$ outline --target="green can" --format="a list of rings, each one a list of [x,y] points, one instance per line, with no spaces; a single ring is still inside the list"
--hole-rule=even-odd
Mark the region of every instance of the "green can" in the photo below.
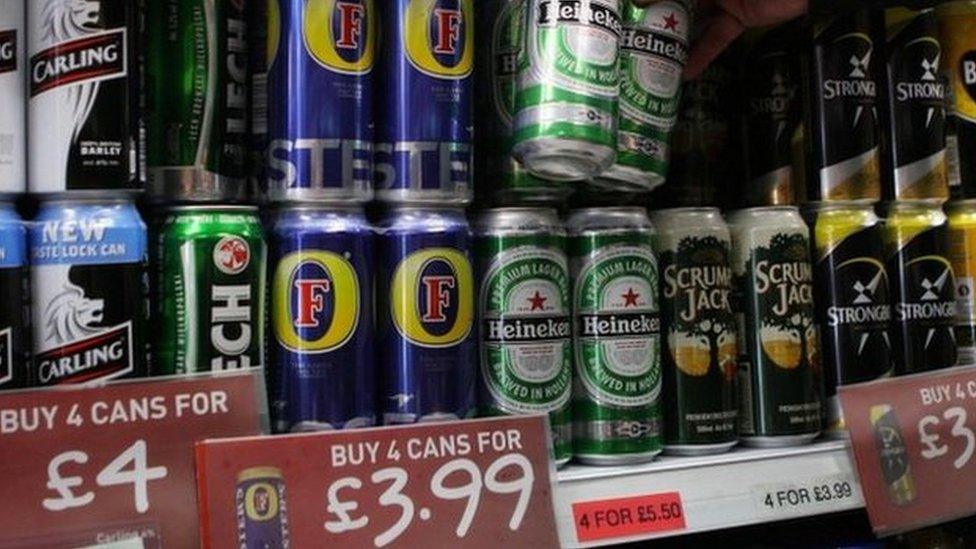
[[[594,177],[612,165],[616,157],[619,82],[618,63],[621,32],[620,0],[589,0],[585,2],[574,0],[525,0],[527,5],[522,46],[518,56],[519,69],[513,153],[523,166],[535,176],[554,181],[578,181]]]
[[[576,372],[573,395],[574,456],[582,462],[597,465],[618,465],[651,461],[661,450],[661,356],[658,264],[653,251],[654,231],[645,211],[637,206],[573,210],[566,222],[570,237],[570,262],[573,279],[574,343]]]
[[[573,355],[569,273],[565,249],[566,237],[555,210],[543,208],[498,208],[484,211],[476,223],[475,253],[481,285],[479,290],[480,350],[479,400],[480,416],[548,413],[553,441],[553,453],[557,465],[564,465],[572,455],[571,395]]]
[[[155,375],[181,374],[203,371],[220,371],[263,366],[265,354],[266,274],[267,252],[257,208],[244,206],[183,206],[169,209],[157,243],[156,257],[158,290],[156,307]]]
[[[147,137],[148,188],[151,197],[158,201],[232,201],[246,198],[246,174],[249,114],[248,95],[249,59],[244,2],[229,0],[147,0],[148,45],[146,53]]]

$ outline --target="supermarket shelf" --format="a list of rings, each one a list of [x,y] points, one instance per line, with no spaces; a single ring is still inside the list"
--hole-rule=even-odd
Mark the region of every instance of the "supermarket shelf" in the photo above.
[[[777,449],[738,449],[724,455],[687,458],[663,457],[649,464],[617,467],[593,467],[572,465],[559,472],[555,496],[556,520],[563,545],[573,547],[609,544],[679,535],[862,508],[864,504],[847,441],[835,440],[818,442],[804,447]],[[658,494],[678,491],[683,506],[684,528],[661,532],[645,533],[584,543],[578,541],[572,507],[574,503]]]

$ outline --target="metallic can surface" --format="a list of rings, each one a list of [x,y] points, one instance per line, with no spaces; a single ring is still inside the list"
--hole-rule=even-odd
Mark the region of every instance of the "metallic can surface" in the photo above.
[[[811,207],[807,212],[813,236],[815,302],[823,357],[826,401],[827,431],[841,433],[845,427],[837,394],[837,386],[873,380],[891,374],[893,366],[893,347],[888,331],[891,318],[891,308],[889,300],[889,279],[884,262],[883,228],[871,205],[820,204]]]
[[[148,319],[147,238],[146,227],[132,202],[124,200],[72,200],[45,201],[29,229],[32,301],[33,350],[36,378],[31,381],[39,385],[98,382],[121,377],[139,377],[147,375],[148,350],[146,328]]]
[[[948,258],[949,248],[947,218],[940,206],[918,203],[896,202],[891,204],[885,224],[884,232],[886,267],[891,283],[892,322],[890,332],[894,349],[895,372],[900,375],[954,366],[958,360],[954,332],[956,309],[955,283],[952,266]]]
[[[475,313],[473,272],[469,252],[471,241],[470,230],[462,209],[401,207],[389,211],[377,225],[378,236],[376,240],[378,333],[380,392],[380,405],[384,425],[467,418],[474,414],[477,345],[473,322]]]
[[[575,209],[567,219],[575,328],[574,341],[575,369],[573,399],[573,454],[580,462],[596,464],[616,464],[649,461],[661,451],[661,346],[658,263],[653,250],[654,230],[642,207]]]
[[[169,209],[156,246],[157,289],[154,375],[167,375],[209,371],[219,371],[263,366],[265,358],[265,299],[267,254],[262,227],[255,208],[242,206],[182,206]]]
[[[141,191],[144,178],[144,142],[140,108],[139,27],[139,4],[128,0],[108,0],[80,2],[61,0],[32,0],[27,3],[29,73],[28,138],[29,192],[34,193],[59,193],[67,191]]]
[[[372,426],[375,422],[375,385],[373,347],[373,232],[360,208],[324,208],[301,204],[274,212],[268,239],[273,272],[271,280],[271,322],[272,332],[268,378],[274,429],[278,432]]]
[[[334,2],[322,0],[275,0],[268,3],[267,102],[268,148],[266,182],[268,199],[273,200],[323,200],[335,202],[368,202],[372,195],[371,181],[373,164],[373,82],[377,59],[377,43],[380,30],[376,4],[373,0]],[[395,48],[391,35],[386,48]]]
[[[718,210],[713,208],[680,208],[655,212],[651,217],[658,234],[655,247],[662,275],[661,297],[664,422],[665,450],[669,453],[686,455],[716,453],[728,450],[736,443],[738,407],[735,391],[737,360],[736,318],[731,307],[732,281],[730,231]]]
[[[566,253],[566,236],[555,210],[543,208],[499,208],[483,212],[477,222],[475,250],[481,287],[478,294],[480,340],[479,415],[549,414],[556,465],[567,463],[572,454],[572,416],[570,406],[573,370],[572,328],[569,274]]]
[[[247,19],[248,33],[249,85],[247,89],[250,112],[247,144],[248,156],[245,169],[248,180],[248,188],[252,195],[262,199],[265,188],[266,166],[266,155],[268,132],[268,102],[269,24],[270,2],[252,2],[246,6],[245,14]]]
[[[894,409],[888,403],[871,406],[869,413],[875,436],[875,443],[881,465],[881,469],[890,499],[897,505],[906,505],[912,502],[917,498],[917,494],[913,476],[911,472],[907,444],[899,426]]]
[[[396,203],[466,204],[471,201],[472,85],[475,50],[474,0],[387,0],[380,11],[385,46],[379,60],[379,88],[385,91],[377,102],[376,163],[376,197],[381,200]]]
[[[173,201],[232,201],[246,198],[245,166],[247,152],[249,67],[247,25],[244,3],[234,0],[149,0],[147,4],[147,33],[146,70],[148,190],[153,199]]]
[[[539,178],[558,181],[576,181],[596,176],[612,165],[616,157],[619,74],[618,67],[621,26],[621,0],[591,0],[584,3],[570,0],[527,0],[522,46],[518,59],[519,74],[514,127],[514,154],[525,168]]]
[[[955,335],[958,351],[958,365],[976,365],[976,293],[976,229],[976,200],[952,201],[947,205],[948,215],[949,239],[949,258],[955,277],[956,315]]]
[[[287,549],[290,545],[290,537],[285,483],[280,469],[272,467],[251,467],[238,473],[235,494],[238,534],[237,545],[243,549]]]
[[[0,203],[0,390],[28,387],[32,385],[33,372],[30,368],[30,297],[26,226],[11,203]]]
[[[27,61],[24,54],[25,34],[25,25],[24,0],[0,0],[0,194],[12,194],[23,193],[26,189],[26,117],[25,78]]]
[[[784,446],[811,439],[821,430],[820,352],[813,303],[813,286],[809,232],[796,207],[781,206],[738,210],[730,214],[728,220],[732,236],[732,265],[735,279],[739,342],[740,434],[745,445],[774,446],[780,440]]]
[[[969,0],[941,3],[937,9],[940,42],[942,47],[941,76],[948,85],[948,92],[946,128],[946,150],[950,191],[953,198],[976,198],[976,160],[971,153],[976,147],[976,2]]]

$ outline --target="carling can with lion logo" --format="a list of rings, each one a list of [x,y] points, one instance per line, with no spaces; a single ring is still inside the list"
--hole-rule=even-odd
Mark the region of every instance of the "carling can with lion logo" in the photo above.
[[[28,142],[29,192],[41,194],[58,193],[68,191],[140,191],[144,178],[140,102],[139,55],[137,51],[139,3],[128,0],[32,0],[27,2],[29,123]]]
[[[24,0],[0,0],[0,193],[23,193],[26,186],[26,167],[25,94],[24,23]]]
[[[263,230],[255,206],[176,206],[169,210],[160,232],[155,250],[156,282],[154,375],[181,374],[202,371],[222,371],[264,366],[266,266],[267,256]]]
[[[45,202],[29,229],[29,242],[31,269],[34,364],[33,381],[42,386],[73,383],[90,383],[125,377],[141,377],[147,374],[148,352],[145,331],[148,318],[147,241],[146,227],[133,203],[122,199],[74,199]]]

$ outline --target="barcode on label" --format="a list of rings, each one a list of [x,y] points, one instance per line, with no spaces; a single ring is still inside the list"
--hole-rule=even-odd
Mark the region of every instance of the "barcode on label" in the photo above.
[[[959,346],[957,349],[957,355],[958,359],[957,365],[959,366],[976,365],[976,347],[966,346]]]
[[[252,77],[252,134],[260,135],[267,134],[268,130],[267,117],[268,112],[267,99],[267,86],[268,76],[266,72],[261,74],[254,74]]]
[[[959,154],[958,140],[955,135],[947,135],[945,139],[946,143],[946,154],[948,181],[950,187],[956,187],[961,185],[960,160]]]

